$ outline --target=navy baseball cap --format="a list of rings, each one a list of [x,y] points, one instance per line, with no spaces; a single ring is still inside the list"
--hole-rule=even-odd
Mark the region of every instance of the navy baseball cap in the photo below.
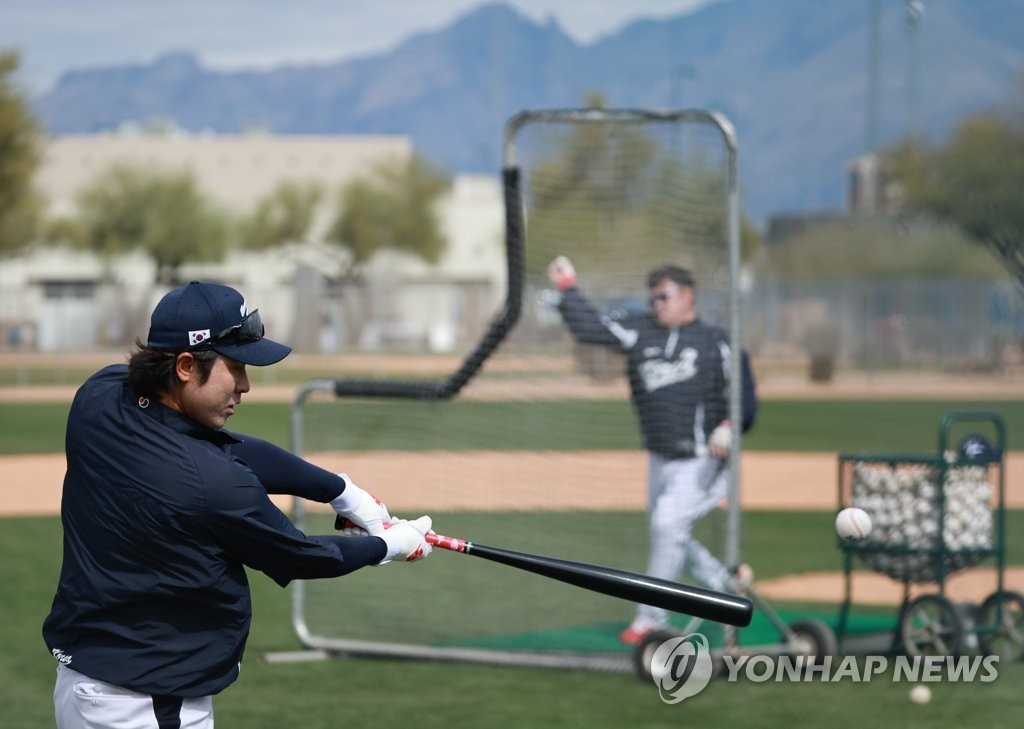
[[[233,288],[215,283],[193,281],[166,294],[152,312],[148,343],[149,348],[167,351],[215,351],[236,361],[255,366],[270,365],[280,361],[291,352],[291,348],[264,337],[264,327],[257,310],[249,311],[243,296]]]

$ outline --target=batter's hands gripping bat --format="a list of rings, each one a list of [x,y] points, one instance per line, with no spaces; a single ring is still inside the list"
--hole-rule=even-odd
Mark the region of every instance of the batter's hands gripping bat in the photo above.
[[[425,538],[432,546],[482,558],[551,578],[592,591],[635,602],[739,627],[750,625],[753,607],[749,598],[727,593],[674,582],[615,568],[526,553],[478,544],[465,540],[429,532]],[[355,526],[339,515],[334,526],[339,529]]]

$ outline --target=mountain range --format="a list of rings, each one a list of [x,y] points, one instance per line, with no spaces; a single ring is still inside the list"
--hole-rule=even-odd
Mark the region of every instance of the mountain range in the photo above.
[[[846,191],[846,162],[910,133],[940,143],[966,114],[998,108],[1022,99],[1024,59],[1024,3],[1019,0],[930,0],[927,4],[877,0],[725,0],[689,14],[658,20],[640,20],[585,46],[574,41],[555,21],[538,24],[503,3],[484,4],[439,31],[414,35],[385,54],[346,59],[342,48],[337,62],[227,72],[205,68],[196,56],[170,49],[153,63],[68,71],[52,89],[33,99],[33,106],[51,134],[94,133],[152,119],[172,120],[185,130],[233,133],[256,126],[280,134],[394,133],[411,136],[418,152],[454,172],[499,173],[506,120],[522,109],[580,107],[589,93],[600,92],[610,107],[662,109],[703,108],[723,112],[737,129],[743,209],[757,223],[774,214],[843,209]],[[909,12],[924,7],[923,17]]]

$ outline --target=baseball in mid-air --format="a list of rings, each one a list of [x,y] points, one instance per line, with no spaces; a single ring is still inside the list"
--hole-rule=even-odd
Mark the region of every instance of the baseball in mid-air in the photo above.
[[[841,510],[836,516],[835,525],[836,531],[840,538],[848,543],[857,543],[862,541],[871,533],[872,525],[869,515],[862,509],[855,507],[850,507]]]

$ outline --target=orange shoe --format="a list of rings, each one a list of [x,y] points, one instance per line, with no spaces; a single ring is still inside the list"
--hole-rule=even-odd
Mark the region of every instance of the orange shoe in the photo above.
[[[660,627],[653,624],[649,621],[642,618],[638,618],[618,635],[620,641],[628,645],[638,645],[650,634]]]

